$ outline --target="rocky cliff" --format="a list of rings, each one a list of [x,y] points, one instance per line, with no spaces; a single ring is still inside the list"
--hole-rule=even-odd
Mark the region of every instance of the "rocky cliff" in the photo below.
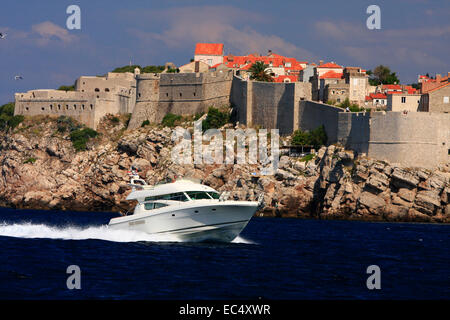
[[[450,222],[450,167],[446,166],[434,171],[417,168],[406,168],[380,161],[355,157],[354,153],[335,146],[320,149],[314,159],[302,162],[299,158],[280,157],[279,171],[273,176],[262,176],[254,175],[258,170],[257,165],[175,165],[170,158],[172,145],[170,128],[146,127],[131,131],[125,130],[126,123],[109,117],[98,126],[99,136],[88,142],[86,151],[75,152],[68,133],[58,131],[56,121],[43,117],[38,119],[27,119],[12,131],[1,135],[0,168],[1,172],[0,189],[0,205],[21,208],[58,209],[96,211],[126,211],[134,205],[124,200],[129,191],[127,172],[132,164],[137,166],[148,183],[152,184],[163,179],[186,176],[198,178],[220,191],[231,191],[231,199],[254,200],[260,192],[264,192],[265,207],[256,214],[260,216],[307,217],[330,219],[343,219],[392,221]]]

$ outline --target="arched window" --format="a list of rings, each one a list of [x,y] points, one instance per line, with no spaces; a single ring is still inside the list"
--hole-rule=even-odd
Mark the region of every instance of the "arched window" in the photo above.
[[[90,104],[90,108],[92,111],[93,108],[93,104]]]
[[[66,105],[66,110],[69,110],[69,105]]]
[[[74,105],[74,109],[75,111],[77,107],[75,103]]]
[[[105,88],[105,92],[110,92],[109,88]]]
[[[86,105],[82,104],[82,110],[86,109],[85,108],[85,106]]]
[[[50,104],[50,110],[53,110],[53,106],[54,105]]]
[[[100,91],[99,88],[95,88],[95,92],[99,92]]]
[[[58,110],[61,110],[61,105],[58,105]]]

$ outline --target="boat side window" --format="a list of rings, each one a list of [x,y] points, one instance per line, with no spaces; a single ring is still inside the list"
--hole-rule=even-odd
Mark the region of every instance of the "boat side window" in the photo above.
[[[165,200],[188,201],[188,199],[184,193],[182,192],[177,192],[179,193],[175,193],[157,196],[147,197],[146,196],[145,201]]]
[[[146,210],[151,210],[161,208],[169,205],[162,203],[145,203],[144,206]]]
[[[191,199],[194,200],[208,199],[209,200],[211,199],[211,195],[210,197],[207,192],[199,191],[189,191],[187,192],[186,192]]]
[[[209,195],[214,199],[218,199],[220,198],[220,194],[216,192],[208,192]]]

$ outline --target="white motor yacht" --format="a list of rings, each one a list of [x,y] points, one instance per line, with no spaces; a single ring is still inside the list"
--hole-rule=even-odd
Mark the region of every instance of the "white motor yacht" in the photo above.
[[[236,238],[245,227],[258,208],[262,200],[262,193],[257,201],[233,201],[227,200],[228,192],[220,194],[212,188],[190,179],[182,179],[167,183],[150,186],[133,170],[131,176],[131,183],[132,191],[125,200],[138,200],[132,214],[111,219],[109,223],[110,228],[142,231],[150,234],[173,235],[180,241],[216,241],[229,242]]]

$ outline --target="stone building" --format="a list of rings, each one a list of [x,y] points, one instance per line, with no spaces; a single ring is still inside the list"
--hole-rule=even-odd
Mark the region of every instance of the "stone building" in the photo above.
[[[400,93],[391,93],[387,94],[387,106],[386,111],[402,112],[406,111],[409,112],[415,112],[419,111],[419,107],[421,98],[421,94],[411,94],[399,92]]]
[[[200,61],[205,63],[211,67],[224,61],[224,45],[221,43],[197,43],[195,48],[194,61]]]
[[[80,77],[76,82],[75,87],[75,91],[66,91],[50,89],[38,90],[32,90],[25,93],[15,93],[15,114],[27,116],[39,115],[60,116],[69,116],[94,129],[102,117],[107,114],[121,114],[133,112],[136,96],[136,82],[132,73],[109,73],[104,77]]]
[[[422,95],[422,99],[419,111],[431,112],[435,112],[450,113],[450,81],[440,86],[430,90],[426,93]]]
[[[187,73],[204,72],[208,72],[210,68],[210,66],[206,63],[202,61],[191,61],[190,63],[183,65],[178,68],[180,73]]]

